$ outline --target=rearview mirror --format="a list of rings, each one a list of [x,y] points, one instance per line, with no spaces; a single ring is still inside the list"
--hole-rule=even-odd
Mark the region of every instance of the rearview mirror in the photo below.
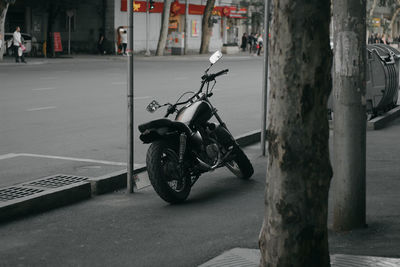
[[[161,105],[155,100],[153,100],[146,108],[147,111],[151,113],[154,113]]]
[[[214,64],[222,57],[222,53],[220,51],[216,51],[209,59],[209,61],[212,63],[210,64]]]

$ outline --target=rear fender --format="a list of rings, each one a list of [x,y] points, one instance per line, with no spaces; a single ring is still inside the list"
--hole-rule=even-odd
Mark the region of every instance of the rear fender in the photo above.
[[[158,128],[148,129],[141,134],[139,138],[146,144],[151,143],[158,140],[167,140],[174,139],[178,137],[180,133],[181,132],[176,129],[174,129],[170,127],[162,127]]]

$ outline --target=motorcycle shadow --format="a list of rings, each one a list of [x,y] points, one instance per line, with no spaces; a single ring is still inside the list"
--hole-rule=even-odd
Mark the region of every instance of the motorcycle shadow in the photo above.
[[[260,191],[262,193],[264,190],[259,181],[251,179],[249,180],[245,180],[239,179],[229,174],[225,174],[217,175],[211,173],[208,177],[205,177],[195,185],[188,199],[182,204],[185,205],[202,204],[210,202],[223,201],[229,201],[247,194],[254,194],[254,190]]]

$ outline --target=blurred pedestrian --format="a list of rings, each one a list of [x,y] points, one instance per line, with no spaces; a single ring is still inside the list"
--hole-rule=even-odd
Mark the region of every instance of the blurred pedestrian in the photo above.
[[[257,43],[258,38],[258,34],[256,34],[253,36],[252,47],[252,52],[255,57],[257,55],[258,47],[258,41]]]
[[[105,38],[103,33],[101,33],[100,32],[99,37],[97,44],[97,47],[99,54],[103,55],[104,54],[105,54],[104,46],[104,42]]]
[[[25,47],[23,46],[21,37],[20,28],[21,27],[17,26],[15,31],[13,34],[13,45],[16,63],[19,63],[21,58],[21,62],[26,63],[24,56],[24,53],[23,53],[25,49],[24,49]]]
[[[123,55],[127,55],[126,51],[127,47],[128,39],[127,32],[125,28],[122,28],[120,31],[121,39],[122,49],[122,53]]]
[[[252,33],[248,36],[249,52],[251,54],[253,50],[254,40],[254,33]]]
[[[261,51],[263,47],[263,39],[261,34],[258,35],[257,44],[257,55],[260,56]]]
[[[241,45],[242,51],[246,51],[247,43],[247,33],[244,33],[242,37]]]
[[[2,48],[3,42],[2,34],[0,34],[0,52],[2,52]]]

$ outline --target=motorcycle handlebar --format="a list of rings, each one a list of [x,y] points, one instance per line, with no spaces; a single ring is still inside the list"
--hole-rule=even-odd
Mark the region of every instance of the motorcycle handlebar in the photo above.
[[[202,76],[203,83],[198,92],[192,97],[186,101],[181,102],[173,104],[173,105],[168,103],[169,105],[165,117],[167,117],[171,114],[172,114],[176,111],[176,107],[180,105],[185,104],[189,102],[194,98],[202,91],[203,87],[206,82],[212,81],[217,77],[226,73],[230,70],[228,69],[224,69],[226,70],[223,70],[214,74],[206,74]],[[214,94],[210,93],[206,96],[209,97],[213,95]]]
[[[205,81],[211,81],[215,79],[216,77],[224,74],[228,72],[229,70],[230,69],[227,69],[223,70],[214,74],[210,74],[208,75],[206,74],[202,76],[202,79]]]
[[[216,77],[224,74],[228,72],[230,70],[228,69],[224,69],[226,70],[221,70],[223,71],[217,72],[215,75],[214,73],[215,77]]]

